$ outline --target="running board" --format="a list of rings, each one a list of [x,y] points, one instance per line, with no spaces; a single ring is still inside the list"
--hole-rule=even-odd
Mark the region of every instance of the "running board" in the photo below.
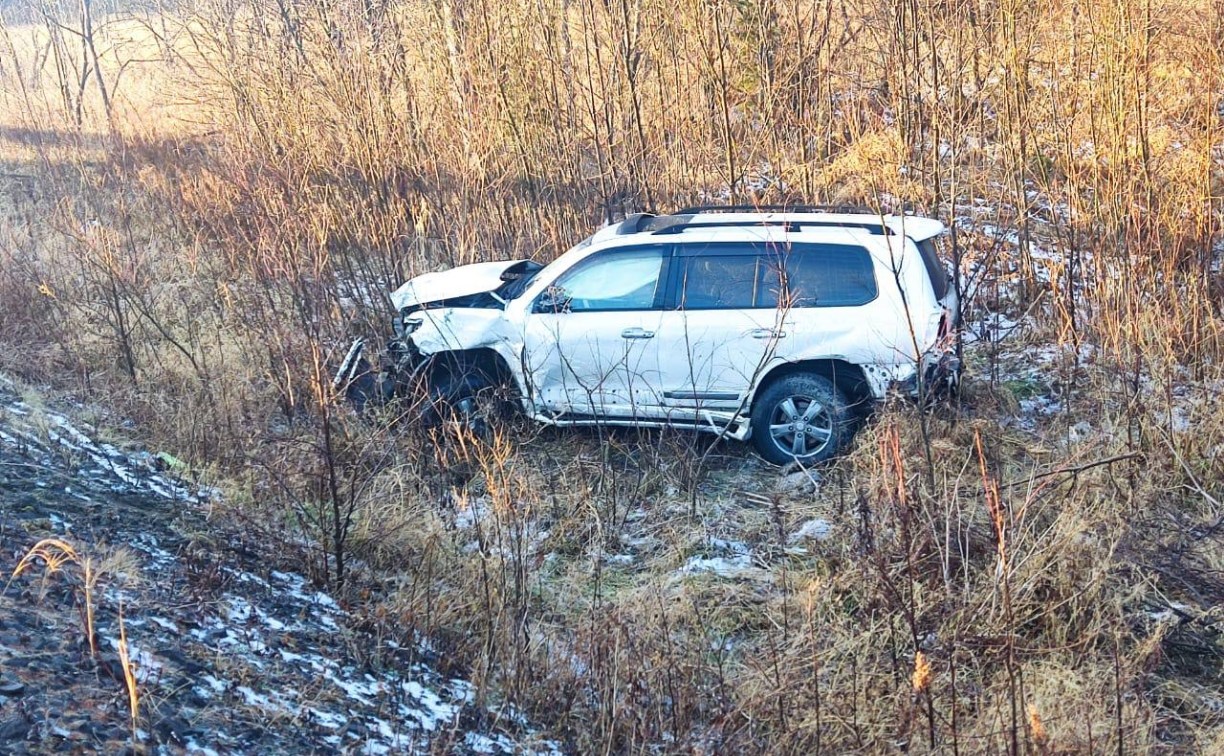
[[[533,419],[543,423],[560,427],[596,427],[600,426],[657,429],[669,428],[676,429],[687,429],[723,435],[738,440],[744,440],[748,437],[750,429],[749,418],[744,417],[734,420],[721,420],[707,415],[701,418],[653,419],[619,418],[575,413],[567,413],[560,415],[541,414],[534,415]]]

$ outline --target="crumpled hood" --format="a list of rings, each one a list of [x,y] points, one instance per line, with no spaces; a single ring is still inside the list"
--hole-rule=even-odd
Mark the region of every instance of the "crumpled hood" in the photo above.
[[[408,281],[390,296],[397,311],[408,307],[477,294],[494,290],[503,284],[501,274],[521,260],[510,260],[463,265],[449,270],[423,274]]]

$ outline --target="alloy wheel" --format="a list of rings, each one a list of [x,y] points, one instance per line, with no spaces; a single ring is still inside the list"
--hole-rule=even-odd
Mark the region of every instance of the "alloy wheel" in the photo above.
[[[800,459],[819,454],[830,441],[833,435],[833,417],[823,404],[809,396],[796,395],[786,397],[775,405],[770,418],[769,429],[770,437],[779,450]]]

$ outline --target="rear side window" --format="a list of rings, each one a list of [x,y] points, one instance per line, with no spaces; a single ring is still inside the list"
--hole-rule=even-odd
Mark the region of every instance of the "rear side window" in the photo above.
[[[770,255],[765,258],[769,264],[762,287],[765,301],[760,306],[788,305],[793,308],[858,306],[870,302],[879,296],[873,261],[865,248],[853,245],[823,244],[793,244],[780,254]]]
[[[937,300],[941,300],[947,295],[949,286],[948,276],[945,268],[939,257],[934,237],[918,243],[918,248]]]
[[[757,298],[760,275],[758,269],[763,261],[761,256],[746,249],[744,254],[695,255],[681,258],[683,262],[680,268],[680,307],[687,309],[733,309],[752,308]]]
[[[720,244],[680,250],[677,259],[677,306],[689,310],[794,307],[837,307],[861,305],[874,300],[878,293],[872,259],[866,249],[855,245],[819,244]]]

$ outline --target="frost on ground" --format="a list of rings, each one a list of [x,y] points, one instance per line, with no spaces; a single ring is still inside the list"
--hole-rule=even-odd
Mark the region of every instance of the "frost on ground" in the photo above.
[[[100,441],[64,414],[23,403],[10,383],[0,380],[0,541],[4,579],[31,545],[47,537],[62,538],[106,565],[106,556],[120,554],[93,594],[98,658],[91,661],[78,614],[80,582],[70,567],[61,575],[26,574],[14,580],[0,597],[0,692],[0,752],[120,752],[131,743],[122,668],[119,663],[120,611],[143,706],[136,741],[163,753],[272,753],[339,752],[381,754],[431,750],[462,753],[557,752],[557,746],[540,740],[514,716],[478,707],[471,684],[436,672],[428,649],[367,637],[351,628],[344,608],[298,573],[277,568],[231,533],[210,532],[201,510],[216,493],[175,480],[149,453],[129,453]]]
[[[754,566],[753,555],[748,546],[741,542],[712,538],[709,543],[706,553],[690,557],[679,570],[680,576],[707,573],[723,578],[768,581],[773,579],[767,570]]]
[[[1216,413],[1223,386],[1196,380],[1187,366],[1177,365],[1167,375],[1152,367],[1133,375],[1104,375],[1105,366],[1116,362],[1117,355],[1105,355],[1097,345],[1075,339],[1069,328],[1052,334],[1048,324],[1060,322],[1052,301],[1075,291],[1077,301],[1092,302],[1092,276],[1123,276],[1117,261],[1095,259],[1087,250],[1066,250],[1048,224],[1050,218],[1065,218],[1068,209],[1035,190],[1028,191],[1030,234],[1025,243],[1032,275],[1043,291],[1028,302],[1021,294],[1021,235],[996,220],[998,215],[1016,210],[981,198],[951,207],[965,256],[961,277],[966,307],[963,331],[966,381],[988,386],[1014,401],[1013,414],[1003,424],[1040,437],[1044,443],[1061,438],[1077,444],[1102,433],[1103,413],[1120,414],[1137,398],[1164,406],[1164,433],[1177,434],[1191,432],[1197,419]],[[1109,385],[1130,384],[1129,391],[1095,392],[1108,398],[1101,407],[1077,406],[1082,387],[1095,382]]]

